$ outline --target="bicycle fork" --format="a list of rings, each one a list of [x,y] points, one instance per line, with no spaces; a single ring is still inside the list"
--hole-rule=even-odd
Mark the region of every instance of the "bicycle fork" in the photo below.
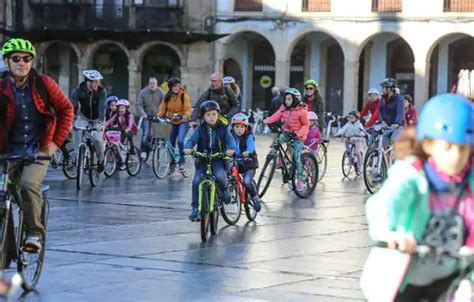
[[[198,202],[199,200],[198,208],[200,213],[203,213],[203,209],[209,213],[213,210],[215,206],[216,192],[216,182],[210,179],[206,179],[201,182],[200,183],[198,189]],[[203,204],[203,194],[205,191],[205,189],[208,193],[208,204]]]

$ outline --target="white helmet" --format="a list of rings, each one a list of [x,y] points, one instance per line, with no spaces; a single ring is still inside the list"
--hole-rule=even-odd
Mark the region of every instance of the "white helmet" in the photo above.
[[[233,83],[235,83],[235,79],[234,78],[230,76],[227,76],[223,78],[223,84],[226,85]]]
[[[117,106],[122,106],[129,107],[129,101],[125,99],[121,99],[117,102]]]
[[[86,80],[92,81],[99,80],[103,79],[103,76],[96,70],[85,70],[84,69],[83,74]]]
[[[370,88],[368,91],[368,95],[375,94],[380,95],[379,91],[375,88]]]

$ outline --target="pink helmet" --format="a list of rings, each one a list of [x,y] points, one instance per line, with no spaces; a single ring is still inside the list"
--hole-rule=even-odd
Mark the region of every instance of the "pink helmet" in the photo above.
[[[308,114],[308,120],[318,120],[318,118],[316,113],[312,111],[309,111]]]
[[[121,99],[117,102],[117,106],[122,106],[129,107],[129,101],[125,99]]]
[[[120,142],[121,140],[121,132],[119,131],[107,131],[105,134],[107,139],[110,143],[114,143],[115,144]]]

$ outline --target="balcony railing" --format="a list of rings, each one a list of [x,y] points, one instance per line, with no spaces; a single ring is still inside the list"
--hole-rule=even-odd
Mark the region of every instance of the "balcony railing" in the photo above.
[[[444,11],[447,12],[474,12],[474,0],[445,0],[444,3]]]
[[[127,29],[129,26],[128,22],[129,18],[129,7],[122,5],[97,5],[89,8],[86,18],[86,28],[109,29]]]
[[[372,11],[375,12],[401,12],[402,10],[402,0],[373,0],[372,5]]]
[[[136,28],[139,29],[167,28],[181,28],[183,24],[183,11],[180,7],[166,9],[160,8],[142,8],[136,7]]]
[[[180,2],[183,0],[133,0],[132,2],[134,6],[138,7],[159,8],[176,8],[181,7]]]
[[[30,5],[92,5],[94,2],[94,0],[29,0]]]
[[[302,11],[307,12],[330,12],[331,10],[331,0],[303,0],[302,9]]]
[[[235,0],[234,12],[235,11],[262,11],[263,9],[263,5],[262,0]]]

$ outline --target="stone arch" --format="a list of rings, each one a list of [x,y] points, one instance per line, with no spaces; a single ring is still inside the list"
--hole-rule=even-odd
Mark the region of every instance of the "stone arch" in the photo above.
[[[58,40],[51,40],[53,41],[49,41],[41,43],[39,47],[37,47],[37,57],[41,57],[47,51],[49,47],[55,43],[61,43],[68,44],[74,51],[78,59],[81,58],[82,52],[78,46],[78,45],[73,42],[70,42]]]
[[[440,43],[447,38],[451,36],[457,35],[469,37],[474,37],[474,33],[466,31],[459,30],[455,30],[457,31],[444,33],[440,35],[439,35],[429,48],[426,56],[426,60],[427,64],[429,62],[435,48]]]
[[[355,58],[359,58],[362,52],[369,41],[375,37],[380,35],[387,34],[393,34],[404,40],[409,46],[413,53],[414,53],[414,48],[410,43],[410,39],[402,34],[398,28],[392,28],[386,27],[388,28],[381,28],[381,30],[376,31],[372,33],[358,43],[358,46]]]
[[[181,66],[185,65],[186,61],[185,55],[184,54],[182,50],[177,46],[171,43],[166,42],[162,41],[149,41],[140,46],[140,47],[137,51],[137,66],[142,67],[141,65],[144,58],[147,52],[155,46],[159,45],[163,45],[168,47],[172,49],[176,54],[180,61]]]
[[[126,56],[128,61],[130,61],[130,57],[131,57],[129,49],[123,44],[123,43],[111,40],[102,40],[89,44],[84,53],[84,57],[86,61],[86,67],[90,67],[93,63],[93,59],[95,54],[100,47],[104,45],[111,44],[115,45],[122,49]]]

